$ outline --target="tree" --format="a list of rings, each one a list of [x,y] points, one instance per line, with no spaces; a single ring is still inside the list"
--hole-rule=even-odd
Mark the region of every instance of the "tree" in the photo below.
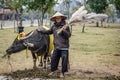
[[[5,0],[6,4],[6,6],[10,7],[11,10],[15,10],[17,14],[18,17],[17,20],[19,19],[20,21],[19,26],[22,27],[22,18],[23,10],[23,6],[25,6],[27,4],[25,0]],[[15,15],[15,14],[14,13],[14,15]]]
[[[106,8],[108,5],[107,0],[101,0],[103,1],[99,0],[88,0],[87,3],[88,4],[89,4],[92,12],[101,13],[103,13]]]
[[[1,31],[3,28],[3,22],[4,18],[3,20],[4,16],[4,4],[5,4],[4,0],[0,1],[0,8],[2,9],[3,13],[2,19],[1,22]]]
[[[116,9],[116,13],[118,14],[118,17],[120,17],[119,13],[120,15],[120,0],[109,0],[110,5],[111,4],[115,4],[114,5]]]
[[[109,0],[110,4],[114,4],[116,8],[116,11],[117,9],[119,13],[120,11],[120,0]]]
[[[106,8],[107,6],[108,8],[108,4],[107,0],[101,0],[103,1],[99,0],[88,0],[87,3],[89,6],[90,4],[91,11],[97,13],[104,13],[104,11]],[[99,23],[97,22],[96,21],[96,26],[99,27]],[[102,21],[101,22],[102,24]]]
[[[114,17],[115,9],[112,9],[110,6],[105,8],[107,9],[103,12],[106,12],[104,13],[108,15],[107,22],[109,22],[109,20],[112,16],[112,20],[114,23]]]
[[[56,3],[56,1],[54,0],[27,0],[28,6],[29,9],[39,11],[40,15],[40,17],[41,27],[43,24],[43,19],[45,15],[45,14],[48,10],[53,8],[53,7]]]
[[[66,12],[69,20],[70,16],[70,4],[71,0],[64,0],[63,2],[64,6],[65,4]]]

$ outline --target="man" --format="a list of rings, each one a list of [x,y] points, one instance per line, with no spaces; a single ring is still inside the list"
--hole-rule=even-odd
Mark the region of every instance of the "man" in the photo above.
[[[71,35],[69,27],[66,27],[66,23],[65,21],[67,17],[59,12],[58,12],[49,19],[52,21],[54,21],[54,23],[52,27],[48,30],[40,30],[38,29],[39,32],[47,34],[53,34],[54,38],[54,49],[53,53],[51,57],[51,73],[48,75],[50,76],[54,75],[58,69],[58,67],[59,61],[61,56],[62,60],[62,68],[60,76],[61,78],[65,77],[65,74],[64,73],[68,71],[68,62],[69,48],[69,39]],[[63,30],[59,33],[57,33],[58,29],[62,29]]]

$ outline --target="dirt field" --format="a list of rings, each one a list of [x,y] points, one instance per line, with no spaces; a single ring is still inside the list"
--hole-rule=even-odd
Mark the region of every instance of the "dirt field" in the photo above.
[[[69,56],[70,64],[70,69],[68,73],[66,73],[66,75],[65,80],[72,80],[76,79],[81,80],[120,80],[120,25],[110,24],[108,24],[112,26],[102,28],[100,27],[93,27],[96,25],[90,24],[92,25],[87,25],[85,28],[85,33],[83,33],[81,32],[82,28],[80,25],[75,25],[73,28],[72,37],[71,35],[70,42],[70,58]],[[2,77],[4,75],[11,76],[15,79],[18,78],[18,79],[27,78],[31,79],[35,78],[48,79],[59,79],[59,71],[56,76],[52,77],[49,77],[48,74],[50,71],[49,67],[47,71],[47,72],[44,70],[40,68],[36,70],[33,70],[32,68],[33,64],[32,59],[30,52],[29,51],[29,56],[27,59],[26,56],[25,51],[24,51],[11,55],[10,62],[10,64],[6,57],[6,59],[4,59],[0,58],[0,73]],[[13,29],[3,29],[5,30],[0,30],[0,57],[4,55],[2,54],[5,54],[5,51],[15,38],[17,34],[13,33]],[[28,27],[24,29],[26,33],[36,28],[34,27]]]

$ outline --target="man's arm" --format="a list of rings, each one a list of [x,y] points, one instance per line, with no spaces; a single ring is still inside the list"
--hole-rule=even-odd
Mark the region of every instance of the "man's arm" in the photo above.
[[[41,29],[37,29],[38,32],[45,34],[52,34],[53,33],[53,29],[51,28],[53,28],[52,26],[49,30]]]

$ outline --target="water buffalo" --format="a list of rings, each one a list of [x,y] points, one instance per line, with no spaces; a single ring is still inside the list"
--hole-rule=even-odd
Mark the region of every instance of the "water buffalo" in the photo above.
[[[39,32],[36,30],[32,31],[30,33],[26,34],[26,36],[25,37],[21,37],[19,41],[17,38],[16,38],[10,47],[6,50],[7,54],[8,55],[12,55],[10,54],[16,53],[20,51],[25,50],[27,48],[31,51],[33,59],[33,64],[34,62],[33,68],[36,68],[36,53],[38,56],[42,56],[44,53],[44,68],[46,68],[46,60],[49,53],[51,53],[49,46],[51,45],[49,45],[50,43],[50,39],[49,35],[45,34],[43,34]],[[42,65],[42,61],[41,61],[39,65],[43,66]],[[42,60],[42,58],[40,59]]]

